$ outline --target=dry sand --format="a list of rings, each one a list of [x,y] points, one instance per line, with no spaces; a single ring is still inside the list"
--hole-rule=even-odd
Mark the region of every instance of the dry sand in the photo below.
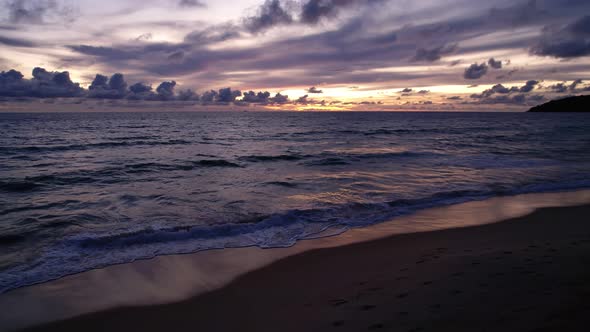
[[[112,309],[39,326],[29,331],[326,331],[590,331],[590,205],[575,207],[544,208],[526,216],[494,224],[420,233],[396,235],[383,239],[333,248],[317,249],[286,258],[240,277],[224,287],[177,303]]]

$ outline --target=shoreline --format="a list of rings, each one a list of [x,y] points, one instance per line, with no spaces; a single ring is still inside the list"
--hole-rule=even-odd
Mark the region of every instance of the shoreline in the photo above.
[[[371,244],[397,237],[412,236],[427,237],[438,232],[463,232],[468,229],[495,225],[479,226],[528,214],[538,208],[546,206],[580,205],[590,203],[590,190],[562,193],[530,194],[508,197],[497,197],[482,201],[469,202],[446,207],[424,210],[410,216],[397,218],[389,222],[365,228],[354,229],[337,236],[302,241],[292,247],[271,249],[247,248],[215,250],[183,255],[162,256],[151,259],[90,271],[49,282],[19,289],[0,295],[0,305],[7,309],[0,313],[0,327],[9,331],[59,320],[86,315],[81,318],[74,318],[71,322],[104,314],[104,310],[117,311],[116,307],[136,307],[140,310],[157,306],[173,306],[223,291],[251,275],[260,273],[284,262],[324,251],[343,251],[350,246]]]

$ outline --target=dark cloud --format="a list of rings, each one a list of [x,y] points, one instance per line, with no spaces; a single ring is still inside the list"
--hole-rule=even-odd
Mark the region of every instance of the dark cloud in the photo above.
[[[98,74],[95,77],[88,90],[88,97],[92,98],[107,99],[119,99],[124,98],[127,94],[127,82],[126,84],[123,74],[118,73],[111,76],[110,79],[106,76]]]
[[[181,7],[196,7],[203,8],[207,6],[202,2],[198,0],[181,0],[177,3]]]
[[[261,6],[260,6],[256,15],[244,19],[244,25],[249,32],[257,33],[278,25],[285,25],[292,24],[294,20],[290,13],[283,6],[279,0],[268,0]]]
[[[129,88],[129,92],[127,96],[128,99],[135,100],[151,100],[155,98],[155,94],[152,91],[152,87],[153,86],[139,82],[138,83],[132,84]]]
[[[512,69],[514,70],[510,70],[508,73],[501,75],[496,76],[496,80],[497,78],[498,80],[508,78],[512,76],[520,70],[517,69]],[[509,59],[507,62],[508,63]]]
[[[488,61],[488,64],[491,68],[496,69],[501,69],[502,67],[502,61],[500,60],[495,60],[494,58],[490,58]]]
[[[520,87],[519,91],[525,93],[527,93],[533,90],[539,82],[540,81],[534,80],[530,80],[526,82],[524,86]]]
[[[282,95],[281,93],[277,93],[275,96],[269,99],[270,102],[276,104],[285,104],[289,102],[289,99],[287,95]]]
[[[97,46],[85,45],[69,45],[65,47],[84,55],[105,58],[109,59],[111,61],[116,61],[136,59],[137,55],[133,48],[119,49],[112,47]]]
[[[567,91],[568,91],[568,87],[566,84],[562,83],[557,83],[559,84],[552,85],[548,87],[555,92],[559,93],[563,93]]]
[[[178,92],[177,99],[181,101],[198,101],[200,100],[200,96],[192,90],[190,89],[184,89],[186,90],[181,90]]]
[[[587,15],[576,21],[567,27],[567,31],[568,29],[573,35],[586,37],[590,36],[590,15]]]
[[[157,87],[156,91],[159,98],[159,99],[164,100],[174,100],[175,96],[174,89],[176,85],[176,81],[166,81],[162,83]]]
[[[300,21],[304,23],[312,24],[316,24],[323,18],[331,18],[337,16],[340,9],[354,5],[361,5],[366,4],[370,5],[380,3],[387,0],[308,0],[303,3],[301,10]]]
[[[232,90],[230,87],[226,88],[219,89],[219,91],[216,98],[216,101],[220,103],[230,103],[235,101],[238,96],[239,98],[242,94],[241,91],[237,90]]]
[[[431,92],[428,90],[421,90],[417,92],[419,93],[417,94],[427,94]]]
[[[404,93],[410,93],[414,90],[410,88],[409,88],[405,88],[399,92]]]
[[[213,90],[211,90],[203,93],[200,98],[202,103],[205,104],[205,105],[214,103],[216,99],[218,94],[217,91]]]
[[[586,56],[590,56],[590,16],[585,16],[562,28],[546,27],[540,41],[530,49],[530,53],[539,56],[549,56],[557,58],[573,58]]]
[[[482,104],[514,104],[521,105],[525,104],[526,100],[526,96],[523,94],[516,94],[518,95],[509,96],[505,95],[492,97],[491,98],[487,98],[480,100],[481,105]]]
[[[492,87],[492,88],[484,90],[481,94],[473,94],[472,93],[471,98],[477,99],[486,98],[491,96],[495,94],[508,94],[514,92],[518,92],[519,88],[516,87],[508,88],[501,84],[497,84]]]
[[[310,100],[308,99],[309,95],[305,95],[303,96],[298,98],[295,102],[297,104],[302,104],[306,105],[310,103]]]
[[[437,48],[428,49],[420,48],[416,50],[416,54],[413,58],[413,61],[421,61],[432,62],[440,60],[442,56],[447,55],[452,53],[458,48],[455,44],[446,46],[435,47]]]
[[[18,71],[12,70],[0,73],[0,96],[7,97],[31,97],[46,98],[73,97],[83,96],[84,90],[76,83],[72,82],[68,71],[60,72],[49,72],[43,68],[35,67],[32,73],[33,79],[24,79],[22,74]]]
[[[242,101],[250,103],[255,103],[264,104],[268,103],[271,94],[267,91],[263,92],[259,92],[257,93],[253,91],[248,91],[243,94],[243,96]]]
[[[0,36],[0,44],[13,47],[33,47],[37,46],[36,44],[30,41],[22,39],[10,38],[11,37]]]
[[[182,45],[182,49],[186,50],[189,46],[193,46],[202,47],[207,45],[226,41],[238,38],[243,34],[241,32],[242,28],[231,23],[225,23],[208,27],[204,29],[198,30],[193,31],[185,36],[185,42],[192,45]]]
[[[311,88],[307,89],[307,92],[313,94],[319,94],[323,93],[323,91],[319,89],[318,90],[315,86],[313,87],[309,87]]]
[[[523,86],[519,87],[515,86],[508,88],[501,84],[497,84],[489,89],[485,90],[480,94],[472,94],[471,97],[473,99],[487,99],[495,95],[504,95],[516,93],[523,94],[528,93],[534,90],[539,83],[539,81],[533,80],[528,80]]]
[[[564,17],[571,17],[571,12],[583,13],[588,4],[581,1],[565,6],[557,0],[534,4],[518,1],[511,5],[502,4],[497,6],[508,6],[487,11],[480,6],[465,9],[465,14],[455,15],[448,19],[443,5],[430,6],[426,21],[420,11],[407,17],[393,13],[385,19],[371,8],[371,1],[305,1],[289,3],[285,1],[266,1],[260,9],[236,23],[206,27],[192,32],[180,43],[128,42],[108,47],[81,45],[71,47],[77,54],[70,59],[83,65],[94,63],[114,71],[129,70],[142,76],[136,78],[154,80],[158,77],[176,77],[184,82],[196,82],[200,87],[217,86],[223,82],[240,82],[241,86],[253,89],[263,89],[273,85],[277,89],[320,82],[327,84],[339,83],[347,85],[369,83],[371,87],[380,86],[387,87],[394,80],[410,86],[460,83],[462,73],[450,68],[441,72],[428,71],[395,73],[372,70],[406,65],[410,60],[433,61],[444,55],[439,45],[462,45],[454,53],[469,59],[469,54],[500,49],[513,50],[531,46],[537,37],[527,34],[522,37],[516,33],[513,38],[489,38],[492,33],[503,33],[516,27],[563,23]],[[350,15],[341,15],[342,20],[335,20],[321,29],[306,29],[304,34],[283,34],[259,44],[226,43],[232,39],[250,37],[251,32],[262,31],[278,24],[314,24],[325,18],[333,17],[346,9]],[[315,9],[317,20],[303,21],[302,15],[305,4]],[[247,27],[248,18],[261,18],[265,15],[270,15],[259,28]],[[522,71],[517,75],[519,80],[539,77],[536,72]],[[467,77],[482,78],[481,71],[491,70],[489,64],[486,68],[468,73]],[[292,23],[282,20],[275,20],[275,13],[291,15]],[[293,70],[292,74],[284,75],[274,72],[287,69]],[[415,23],[423,21],[432,22],[427,24]],[[481,83],[488,83],[485,76]],[[257,72],[245,75],[241,72]],[[431,15],[439,11],[441,15]]]
[[[580,79],[576,79],[578,80],[574,80],[571,84],[567,85],[566,82],[559,83],[549,86],[550,87],[548,88],[557,93],[561,93],[570,92],[574,93],[582,91],[588,91],[589,89],[590,88],[586,87],[580,89],[578,88],[581,84],[585,83]]]
[[[42,24],[47,23],[48,20],[63,23],[67,23],[73,21],[75,18],[75,14],[72,8],[64,5],[56,0],[6,0],[4,3],[4,7],[8,14],[8,19],[10,23],[17,24]]]
[[[464,74],[464,78],[473,80],[474,79],[478,79],[485,75],[486,74],[488,70],[488,66],[484,63],[480,64],[474,63],[476,64],[473,64],[465,70]]]
[[[132,93],[139,94],[150,92],[152,91],[152,89],[151,85],[149,85],[139,82],[140,83],[136,83],[130,86],[129,89]]]
[[[590,55],[590,41],[576,39],[564,40],[555,39],[557,40],[545,40],[540,43],[531,49],[531,53],[535,55],[546,56],[550,56],[558,58],[572,58],[586,56]]]
[[[335,16],[339,8],[342,7],[351,5],[354,1],[350,0],[310,0],[303,4],[301,11],[301,21],[307,23],[316,24],[320,19],[324,17]]]
[[[148,41],[152,39],[153,37],[152,33],[144,33],[135,38],[136,41]]]

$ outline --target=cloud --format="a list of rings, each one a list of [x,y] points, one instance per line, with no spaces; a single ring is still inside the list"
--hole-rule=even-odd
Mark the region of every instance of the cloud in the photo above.
[[[249,32],[253,33],[257,33],[278,25],[285,25],[292,24],[294,20],[290,13],[285,9],[279,0],[267,0],[264,4],[260,6],[256,15],[244,19],[244,25]]]
[[[480,104],[513,104],[522,105],[526,103],[526,96],[522,94],[518,94],[518,95],[509,96],[505,95],[501,96],[497,96],[490,98],[486,98],[479,101]]]
[[[473,99],[488,99],[495,95],[504,95],[511,94],[515,93],[524,94],[528,93],[534,90],[539,83],[539,81],[533,80],[528,80],[523,86],[519,87],[515,86],[508,88],[501,84],[497,84],[489,89],[485,90],[480,94],[472,94],[471,97]],[[499,98],[504,100],[507,98]],[[492,99],[498,99],[497,97]]]
[[[242,35],[241,32],[242,28],[231,23],[226,23],[215,25],[202,29],[193,31],[186,35],[184,39],[185,43],[190,43],[178,45],[184,50],[189,49],[194,45],[200,47],[229,40],[238,38]]]
[[[388,0],[308,0],[302,4],[300,18],[301,22],[309,24],[317,24],[322,18],[331,18],[336,17],[341,9],[355,5],[371,5],[381,3]]]
[[[301,21],[306,23],[317,24],[321,18],[326,17],[335,16],[339,8],[342,7],[351,5],[354,1],[350,0],[310,0],[303,4],[301,11]]]
[[[323,91],[319,89],[318,90],[315,86],[313,87],[309,87],[311,88],[307,89],[307,92],[313,94],[319,94],[323,93]]]
[[[530,54],[541,56],[548,56],[558,58],[574,58],[588,56],[590,55],[590,16],[585,16],[562,28],[545,27],[543,35],[540,41],[530,49]]]
[[[2,36],[0,36],[0,44],[7,45],[5,46],[20,47],[35,47],[38,46],[34,43],[30,41],[22,39],[18,39]]]
[[[96,44],[71,46],[76,55],[64,57],[59,64],[77,66],[78,72],[91,63],[104,72],[129,71],[135,79],[155,82],[173,78],[198,88],[217,86],[236,86],[257,90],[273,87],[273,91],[283,91],[292,86],[308,86],[312,83],[352,85],[375,87],[426,86],[441,84],[463,84],[463,69],[471,64],[468,59],[488,59],[490,55],[506,54],[531,46],[539,38],[535,34],[541,25],[563,25],[565,21],[573,22],[571,12],[583,13],[588,4],[580,1],[568,6],[557,5],[557,0],[545,1],[532,5],[526,1],[507,2],[469,3],[465,0],[456,0],[444,4],[429,2],[416,6],[408,6],[407,11],[399,11],[400,3],[391,1],[391,6],[374,8],[371,1],[260,1],[258,7],[231,22],[209,25],[203,21],[180,42],[125,41],[97,39]],[[514,79],[522,80],[540,78],[560,81],[568,78],[568,72],[540,76],[541,69],[526,67]],[[441,45],[460,45],[452,55],[465,60],[461,67],[450,68],[445,66],[453,60],[446,58]],[[302,20],[303,9],[305,5],[315,8],[315,19]],[[482,84],[489,84],[486,80],[505,72],[492,72],[493,65],[487,64],[487,70],[494,73],[481,78]],[[291,26],[263,37],[252,35],[287,25]],[[446,59],[444,65],[427,67],[428,62]],[[425,66],[416,70],[405,70],[405,66]],[[397,68],[401,69],[393,73],[380,69]],[[410,63],[413,59],[426,63]],[[450,7],[462,9],[455,13]],[[254,43],[258,37],[265,42]],[[499,7],[488,11],[491,6]]]
[[[152,86],[141,82],[139,82],[129,86],[129,93],[127,94],[127,98],[133,100],[151,100],[155,99],[155,95],[152,91]]]
[[[585,87],[580,89],[578,87],[584,83],[582,79],[576,79],[578,80],[574,80],[571,84],[567,85],[566,82],[559,83],[549,86],[549,87],[553,92],[560,93],[568,92],[568,91],[573,93],[583,91],[590,91],[589,87]]]
[[[124,98],[127,94],[127,84],[125,81],[123,74],[118,73],[111,76],[110,79],[106,76],[97,74],[89,87],[88,96],[89,98],[110,99],[119,99]]]
[[[194,7],[203,8],[207,6],[202,2],[198,0],[180,0],[177,4],[181,7]]]
[[[414,58],[413,56],[413,61],[419,61],[432,62],[440,60],[442,56],[447,55],[453,53],[457,49],[457,45],[444,45],[439,47],[431,49],[427,49],[421,48],[417,49]]]
[[[310,96],[306,94],[306,95],[300,97],[294,102],[297,104],[302,104],[306,105],[310,103],[311,101],[307,98]]]
[[[289,102],[289,99],[287,95],[282,95],[281,93],[277,93],[275,96],[269,99],[270,102],[276,104],[284,104]]]
[[[158,95],[158,97],[162,100],[174,100],[175,98],[174,89],[176,85],[176,81],[166,81],[162,83],[157,87],[156,91]]]
[[[410,93],[414,90],[410,88],[409,88],[405,88],[399,92],[404,93]]]
[[[153,34],[151,33],[144,33],[135,38],[135,41],[147,41],[152,40],[153,36]]]
[[[228,87],[229,88],[224,88],[220,89],[216,97],[216,101],[222,103],[230,103],[235,101],[238,96],[239,98],[242,94],[241,91],[237,90],[232,90],[232,89]]]
[[[532,91],[539,82],[540,81],[534,80],[530,80],[526,82],[524,86],[520,87],[519,91],[525,93]]]
[[[198,101],[200,100],[200,96],[192,90],[190,89],[184,89],[186,90],[181,90],[178,92],[177,99],[181,101]]]
[[[209,90],[211,91],[207,91],[202,94],[200,99],[203,104],[205,104],[205,105],[214,103],[218,95],[218,92],[214,90]]]
[[[271,94],[267,91],[263,92],[259,92],[257,93],[253,91],[248,91],[243,94],[243,96],[242,101],[250,103],[267,104]]]
[[[76,83],[72,82],[68,71],[60,72],[49,72],[43,68],[37,67],[32,71],[33,79],[24,79],[22,74],[18,71],[12,70],[0,73],[0,96],[7,97],[33,97],[46,98],[69,97],[74,97],[83,96],[84,90]]]
[[[500,60],[495,60],[494,58],[490,58],[488,61],[488,64],[491,68],[496,69],[501,69],[502,67],[502,61]]]
[[[419,93],[417,94],[427,94],[431,92],[428,90],[421,90],[417,92]]]
[[[485,75],[486,74],[488,70],[488,66],[484,63],[480,64],[474,63],[476,64],[473,64],[465,70],[464,75],[463,75],[465,79],[469,79],[471,80],[478,79]]]
[[[8,14],[8,21],[13,24],[45,24],[48,20],[63,23],[71,22],[75,20],[75,14],[73,8],[60,4],[59,0],[4,0],[4,6]]]
[[[563,93],[567,91],[568,90],[568,86],[567,86],[563,83],[557,83],[557,84],[549,86],[550,89],[557,93]]]

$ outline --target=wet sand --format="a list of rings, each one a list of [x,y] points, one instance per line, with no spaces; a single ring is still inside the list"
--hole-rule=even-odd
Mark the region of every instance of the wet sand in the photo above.
[[[590,327],[590,205],[574,207],[543,208],[525,216],[498,223],[454,229],[396,235],[381,239],[337,247],[311,250],[283,259],[239,277],[224,287],[176,303],[155,305],[122,307],[84,315],[32,328],[27,331],[329,331],[587,331]]]

